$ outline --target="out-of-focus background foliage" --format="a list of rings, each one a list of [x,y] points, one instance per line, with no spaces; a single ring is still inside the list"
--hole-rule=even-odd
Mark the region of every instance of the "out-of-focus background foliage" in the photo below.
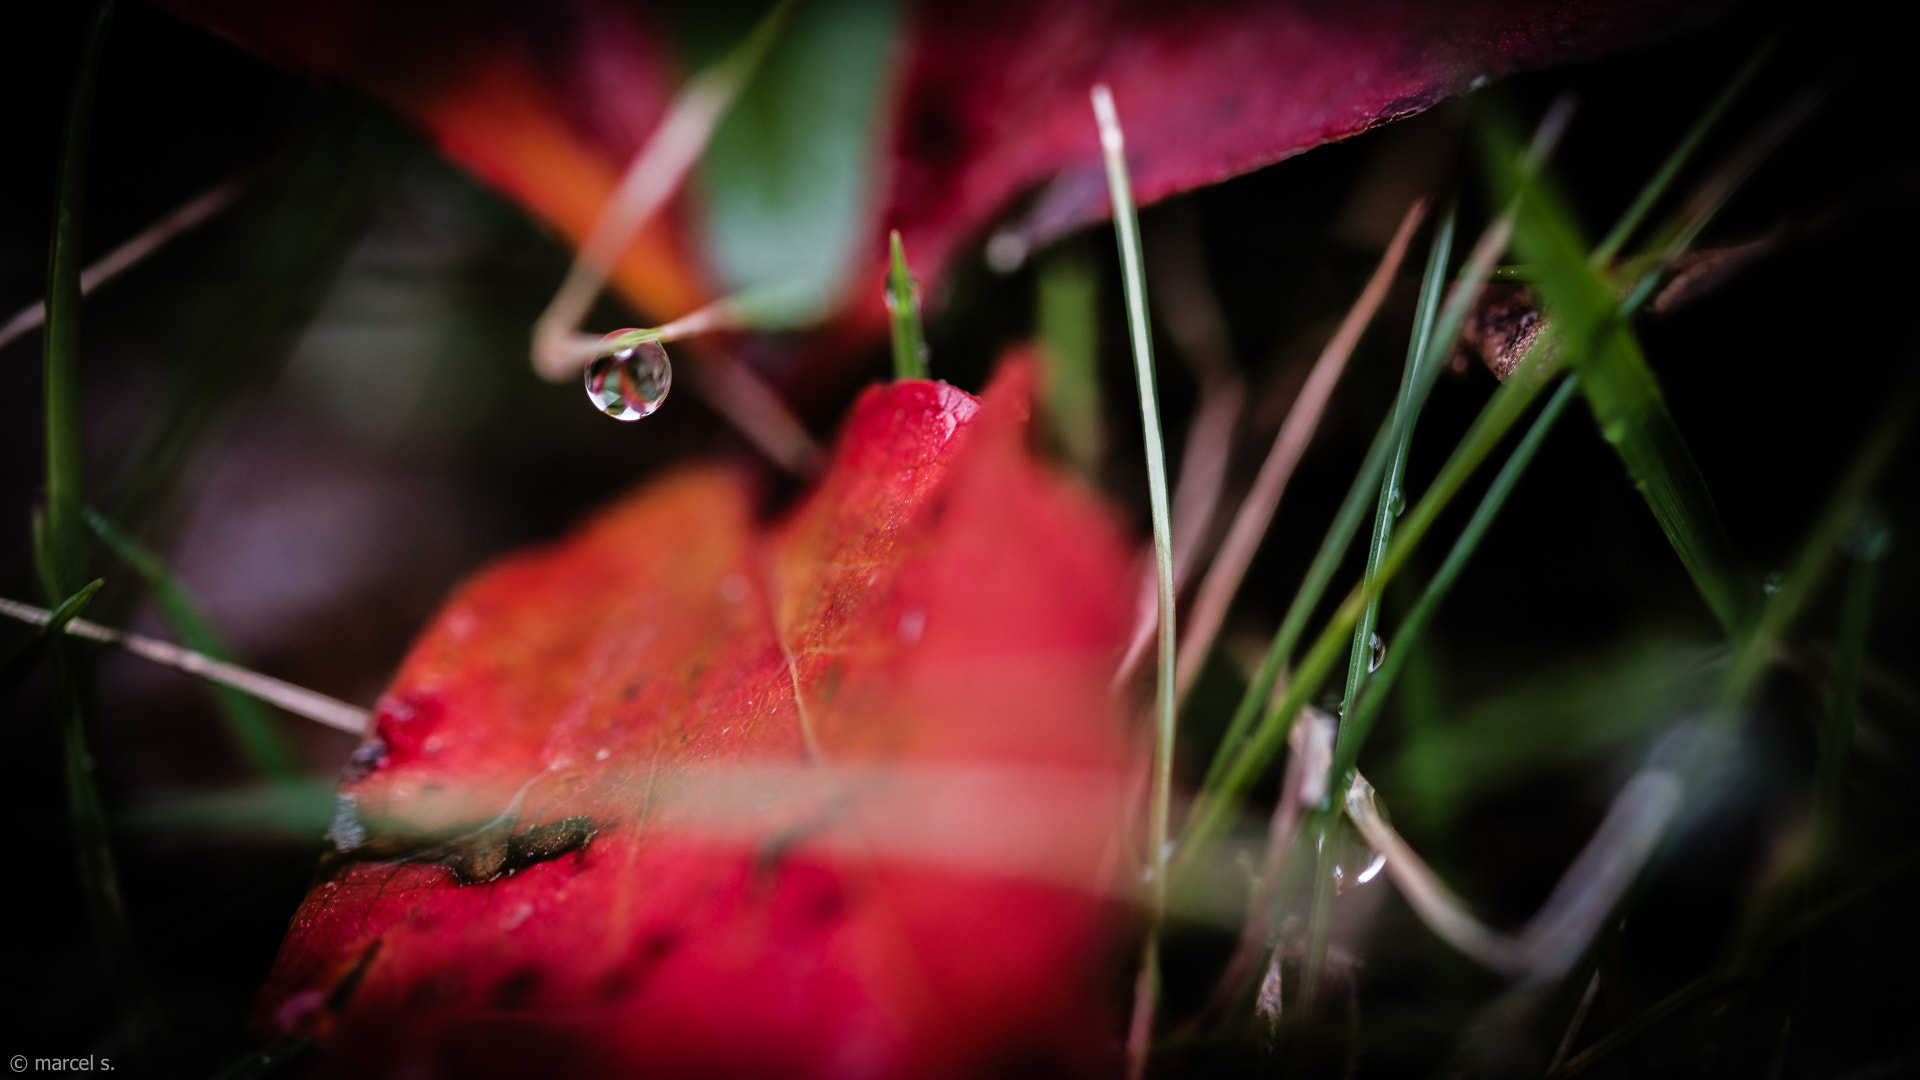
[[[690,392],[641,424],[614,424],[590,410],[577,386],[539,383],[526,366],[527,331],[567,265],[568,251],[374,107],[287,74],[141,4],[122,4],[103,61],[85,214],[89,259],[213,183],[255,175],[233,208],[89,298],[83,321],[88,498],[165,555],[246,664],[360,704],[371,704],[417,628],[456,579],[491,556],[559,534],[598,504],[676,460],[753,454]],[[1917,360],[1910,318],[1920,226],[1920,148],[1910,134],[1904,59],[1861,11],[1746,6],[1712,27],[1636,54],[1513,81],[1501,92],[1526,117],[1566,90],[1581,104],[1556,163],[1591,231],[1601,232],[1755,47],[1786,26],[1779,54],[1701,151],[1709,166],[1796,92],[1824,90],[1823,104],[1714,225],[1709,245],[1780,231],[1781,250],[1689,308],[1642,326],[1651,360],[1755,583],[1784,567],[1869,423]],[[1363,762],[1407,836],[1490,922],[1514,924],[1534,910],[1648,748],[1709,695],[1724,650],[1705,606],[1579,405],[1554,434],[1447,605]],[[199,683],[122,656],[103,656],[94,745],[140,954],[166,1011],[181,1072],[206,1073],[250,1047],[243,1015],[319,854],[328,780],[353,748],[349,737],[279,717],[314,782],[275,800],[206,805],[252,779]],[[1893,537],[1878,584],[1833,892],[1869,888],[1761,979],[1683,1010],[1618,1059],[1657,1074],[1895,1075],[1920,1065],[1901,989],[1916,967],[1914,846],[1920,839],[1916,453],[1911,442],[1888,472],[1879,505]],[[1407,198],[1459,183],[1469,227],[1485,218],[1484,182],[1462,149],[1467,108],[1451,106],[1147,211],[1147,256],[1196,243],[1252,391],[1228,489],[1243,491],[1307,366],[1369,271]],[[1594,1033],[1625,1023],[1713,962],[1756,885],[1803,824],[1838,606],[1833,588],[1802,622],[1711,803],[1690,821],[1601,949]],[[110,1053],[116,1036],[71,866],[55,728],[44,715],[42,678],[27,671],[0,688],[0,791],[8,835],[5,1053]],[[1234,665],[1271,630],[1394,392],[1418,274],[1409,270],[1355,361],[1258,560],[1186,733],[1198,763],[1244,678]],[[1498,985],[1435,943],[1383,881],[1341,898],[1336,942],[1357,957],[1362,1071],[1411,1072],[1448,1058]],[[8,167],[0,171],[0,316],[42,294],[55,165],[84,6],[21,0],[0,17]],[[975,253],[927,313],[935,376],[978,390],[998,351],[1032,332],[1035,267],[997,275]],[[38,335],[0,351],[0,595],[34,598],[27,525],[42,480]],[[1110,233],[1094,229],[1063,244],[1097,266],[1106,446],[1097,479],[1144,527],[1145,501]],[[1412,489],[1423,487],[1493,386],[1472,366],[1437,388],[1412,449]],[[1172,1015],[1203,998],[1224,941],[1199,929],[1172,939]],[[100,556],[107,583],[89,617],[166,636],[134,576]],[[1161,367],[1170,445],[1180,446],[1196,390],[1168,340]],[[801,389],[814,433],[829,436],[839,407]],[[609,304],[592,325],[607,330],[633,321]],[[1469,513],[1464,499],[1438,527],[1450,537]],[[8,650],[29,634],[0,626]]]

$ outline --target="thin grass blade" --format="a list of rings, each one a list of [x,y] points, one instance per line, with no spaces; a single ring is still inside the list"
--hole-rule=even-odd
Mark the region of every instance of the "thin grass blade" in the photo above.
[[[82,520],[82,441],[79,331],[82,219],[88,139],[101,53],[113,10],[111,0],[97,4],[88,22],[81,61],[70,104],[61,161],[50,252],[44,356],[46,455],[46,512],[35,528],[36,568],[55,607],[80,590],[87,554]],[[119,884],[89,743],[92,697],[92,659],[63,633],[48,638],[51,706],[62,733],[63,777],[81,890],[105,974],[118,1011],[122,1036],[134,1049],[133,1057],[152,1065],[161,1031],[159,1010],[138,959]]]
[[[1288,666],[1309,618],[1323,596],[1364,517],[1366,506],[1397,447],[1398,409],[1382,425],[1283,618],[1280,627],[1235,712],[1209,766],[1202,788],[1205,792],[1217,785],[1272,695],[1281,672]],[[1444,286],[1456,222],[1451,210],[1436,232],[1421,287],[1421,308],[1416,312],[1415,339],[1432,345],[1440,306],[1427,300],[1438,297]],[[1467,307],[1459,303],[1458,317],[1443,337],[1456,336]],[[1432,381],[1415,384],[1419,400],[1423,401]]]
[[[191,595],[160,558],[94,510],[85,510],[86,523],[109,550],[143,580],[162,618],[188,648],[216,660],[232,664],[233,652]],[[294,748],[282,734],[274,718],[253,697],[217,682],[211,687],[230,732],[256,771],[274,782],[297,778],[302,771]]]
[[[1606,268],[1638,230],[1645,218],[1696,151],[1701,143],[1770,57],[1777,42],[1769,40],[1753,54],[1704,112],[1641,190],[1607,235],[1589,256],[1589,265],[1596,269]]]
[[[1524,413],[1553,370],[1538,347],[1491,398],[1420,501],[1406,514],[1399,533],[1388,547],[1374,582],[1358,584],[1345,598],[1295,670],[1284,694],[1266,712],[1215,783],[1198,794],[1174,873],[1179,876],[1221,838],[1237,816],[1240,803],[1284,744],[1291,722],[1334,669],[1363,610],[1394,576],[1455,494]],[[1492,256],[1474,270],[1476,279],[1483,279]],[[1436,345],[1451,348],[1451,334],[1436,336]],[[1368,486],[1379,481],[1376,472]]]
[[[1405,506],[1402,486],[1414,428],[1424,400],[1413,397],[1413,388],[1422,383],[1422,361],[1438,364],[1440,358],[1425,358],[1440,300],[1439,287],[1450,252],[1456,210],[1450,208],[1434,245],[1415,316],[1416,331],[1410,341],[1393,422],[1399,433],[1394,458],[1383,476],[1375,509],[1373,530],[1362,580],[1370,587],[1378,574],[1380,563],[1391,540],[1394,522]],[[1373,668],[1373,642],[1376,637],[1379,599],[1377,591],[1355,627],[1339,718],[1341,727],[1346,729],[1356,696]]]
[[[1578,375],[1569,375],[1549,400],[1503,466],[1443,562],[1412,609],[1394,632],[1394,645],[1378,670],[1374,671],[1348,720],[1347,732],[1337,748],[1331,772],[1336,784],[1346,783],[1373,724],[1415,651],[1415,646],[1517,484],[1530,465],[1539,448],[1578,389]]]
[[[885,297],[890,316],[892,353],[895,379],[924,379],[928,377],[928,357],[922,326],[917,283],[908,265],[898,230],[893,230],[889,237],[890,267]]]
[[[1157,395],[1139,230],[1125,158],[1124,138],[1110,90],[1103,84],[1094,86],[1091,96],[1103,151],[1117,237],[1121,255],[1131,343],[1143,419],[1160,620],[1155,735],[1146,859],[1150,872],[1150,899],[1153,923],[1144,944],[1129,1043],[1129,1075],[1137,1078],[1144,1070],[1152,1028],[1158,980],[1158,926],[1166,907],[1171,801],[1171,781],[1176,719],[1176,625],[1169,495]]]
[[[1850,529],[1854,527],[1876,483],[1909,431],[1920,396],[1920,368],[1915,368],[1864,440],[1855,458],[1811,527],[1798,555],[1765,605],[1750,632],[1737,642],[1718,696],[1722,723],[1731,722],[1755,691],[1771,657],[1789,629],[1822,586]]]

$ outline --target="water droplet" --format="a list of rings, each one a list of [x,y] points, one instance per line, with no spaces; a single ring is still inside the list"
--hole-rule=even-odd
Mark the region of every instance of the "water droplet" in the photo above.
[[[359,816],[356,796],[342,793],[337,796],[333,814],[326,834],[340,851],[350,851],[366,841],[368,833]]]
[[[1332,877],[1336,893],[1337,894],[1343,891],[1345,886],[1345,877],[1343,868],[1339,864],[1335,864],[1332,869]]]
[[[1766,576],[1762,583],[1763,594],[1767,596],[1773,596],[1779,591],[1782,581],[1782,574],[1775,572]]]
[[[643,341],[610,354],[594,358],[585,369],[585,385],[589,398],[597,409],[617,420],[632,421],[651,414],[658,409],[667,396],[672,382],[671,366],[666,351],[657,341]],[[638,332],[628,328],[609,334],[603,341]]]
[[[1375,852],[1366,867],[1358,876],[1356,880],[1358,884],[1366,884],[1371,882],[1386,865],[1386,856],[1382,853]]]
[[[1368,666],[1369,674],[1375,671],[1383,664],[1386,654],[1386,645],[1382,637],[1377,632],[1370,635],[1369,645],[1370,651]]]
[[[917,606],[910,606],[902,612],[897,627],[897,637],[903,644],[917,644],[924,635],[927,622],[927,613],[924,608]]]
[[[1387,508],[1391,515],[1397,518],[1404,512],[1405,506],[1404,491],[1397,485],[1390,490],[1388,497]]]

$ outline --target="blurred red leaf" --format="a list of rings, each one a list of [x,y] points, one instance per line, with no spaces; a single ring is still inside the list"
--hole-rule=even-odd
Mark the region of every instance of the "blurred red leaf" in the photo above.
[[[1096,81],[1111,84],[1126,128],[1136,193],[1147,202],[1243,173],[1424,108],[1508,73],[1590,58],[1698,23],[1725,6],[1725,0],[1348,0],[1225,0],[1202,4],[1156,4],[1106,0],[911,4],[884,154],[874,167],[886,178],[870,230],[874,287],[855,294],[855,320],[877,331],[884,229],[898,227],[922,276],[938,278],[960,250],[1022,195],[1038,192],[1015,232],[1031,244],[1106,215],[1108,202],[1086,93]],[[659,13],[616,0],[468,5],[442,0],[297,0],[267,5],[241,0],[159,0],[163,5],[300,70],[340,78],[412,116],[445,151],[577,242],[683,76],[666,45]],[[629,301],[664,318],[682,314],[714,291],[684,224],[695,208],[683,202],[679,214],[636,242],[614,280]]]
[[[343,787],[333,834],[345,849],[299,910],[259,1005],[261,1027],[321,1038],[323,1072],[343,1074],[954,1076],[1031,1066],[1071,1074],[1111,1062],[1102,998],[1113,909],[1098,894],[1104,858],[1110,865],[1128,754],[1107,682],[1127,621],[1126,554],[1114,522],[1084,494],[1036,466],[1024,445],[1030,367],[1012,363],[982,401],[944,384],[908,381],[870,390],[855,407],[820,486],[775,523],[756,521],[754,484],[723,468],[687,469],[645,487],[559,544],[506,559],[459,590],[411,650]]]

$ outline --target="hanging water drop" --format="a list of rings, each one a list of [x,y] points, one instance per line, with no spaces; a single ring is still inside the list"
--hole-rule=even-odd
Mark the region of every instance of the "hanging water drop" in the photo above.
[[[1368,666],[1368,673],[1370,674],[1378,669],[1384,661],[1386,654],[1386,645],[1382,637],[1377,632],[1370,635],[1369,647],[1370,651]]]
[[[1396,484],[1390,490],[1388,495],[1387,508],[1390,514],[1396,518],[1400,517],[1404,511],[1405,501],[1403,490]]]
[[[649,340],[631,344],[609,354],[595,357],[585,369],[585,388],[594,406],[608,416],[621,421],[633,421],[651,414],[658,409],[667,396],[672,383],[672,370],[666,351],[658,342]],[[607,335],[603,342],[640,332],[628,328]]]

